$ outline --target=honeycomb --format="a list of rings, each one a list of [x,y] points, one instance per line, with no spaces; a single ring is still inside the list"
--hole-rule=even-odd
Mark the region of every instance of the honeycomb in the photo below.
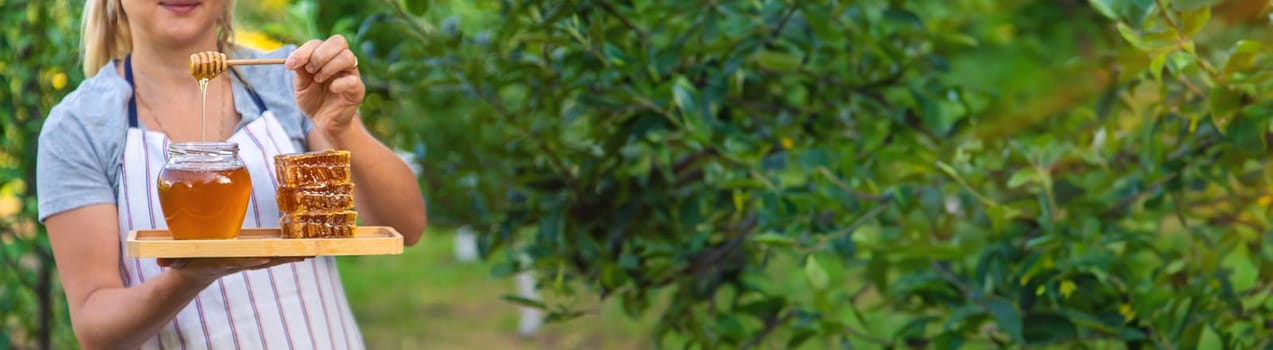
[[[341,150],[330,150],[326,151],[286,155],[277,155],[274,160],[277,168],[276,177],[279,183],[297,187],[307,187],[323,185],[340,184],[351,182],[350,160],[350,152]]]
[[[349,183],[326,185],[306,187],[297,187],[286,185],[282,185],[277,188],[276,198],[280,211],[288,213],[341,209],[354,209],[353,194],[354,185]]]
[[[279,220],[286,238],[343,238],[352,237],[356,222],[357,213],[351,210],[341,211],[323,211],[287,213]]]
[[[337,238],[352,237],[356,224],[357,214],[354,210],[354,185],[351,181],[350,155],[348,151],[329,150],[325,151],[285,155],[277,155],[274,159],[277,170],[276,176],[280,183],[276,193],[276,200],[281,213],[280,224],[285,238]]]

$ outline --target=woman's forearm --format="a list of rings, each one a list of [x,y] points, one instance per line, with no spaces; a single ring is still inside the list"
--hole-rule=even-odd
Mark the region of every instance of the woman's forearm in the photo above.
[[[83,347],[89,349],[139,348],[146,341],[153,337],[204,289],[212,282],[193,279],[171,269],[165,269],[162,273],[139,285],[129,288],[104,288],[91,292],[73,315],[73,326]]]
[[[427,217],[425,205],[418,183],[408,167],[395,153],[371,135],[356,117],[352,127],[337,134],[323,134],[322,138],[327,147],[349,150],[353,156],[351,160],[352,176],[357,185],[355,199],[359,214],[367,224],[392,226],[403,234],[405,245],[414,245],[422,234],[427,223]]]

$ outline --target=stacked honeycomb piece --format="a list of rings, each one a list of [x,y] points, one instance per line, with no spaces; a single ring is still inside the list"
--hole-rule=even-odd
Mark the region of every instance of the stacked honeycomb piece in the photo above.
[[[279,186],[276,192],[276,199],[281,213],[280,224],[285,238],[335,238],[352,237],[356,223],[357,213],[353,211],[354,205],[353,193],[354,185],[351,181],[350,156],[349,151],[330,150],[318,152],[275,156],[276,174]]]

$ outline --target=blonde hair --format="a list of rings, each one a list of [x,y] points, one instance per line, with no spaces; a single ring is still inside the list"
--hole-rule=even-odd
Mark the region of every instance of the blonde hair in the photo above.
[[[101,67],[112,60],[121,58],[132,51],[131,33],[127,16],[123,11],[121,0],[88,0],[85,5],[81,26],[81,50],[83,69],[86,77],[91,77],[97,74]],[[226,0],[225,10],[217,20],[218,28],[218,50],[223,51],[232,46],[234,35],[233,24],[234,0]]]

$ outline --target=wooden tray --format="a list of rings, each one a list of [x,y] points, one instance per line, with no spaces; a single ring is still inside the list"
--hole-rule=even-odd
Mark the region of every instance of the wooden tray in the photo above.
[[[173,240],[168,230],[134,230],[129,233],[127,245],[127,256],[138,258],[240,257],[324,256],[355,255],[392,255],[401,254],[403,250],[403,236],[391,227],[381,226],[357,226],[354,237],[342,238],[287,239],[282,237],[280,228],[243,229],[237,239],[217,240]]]

